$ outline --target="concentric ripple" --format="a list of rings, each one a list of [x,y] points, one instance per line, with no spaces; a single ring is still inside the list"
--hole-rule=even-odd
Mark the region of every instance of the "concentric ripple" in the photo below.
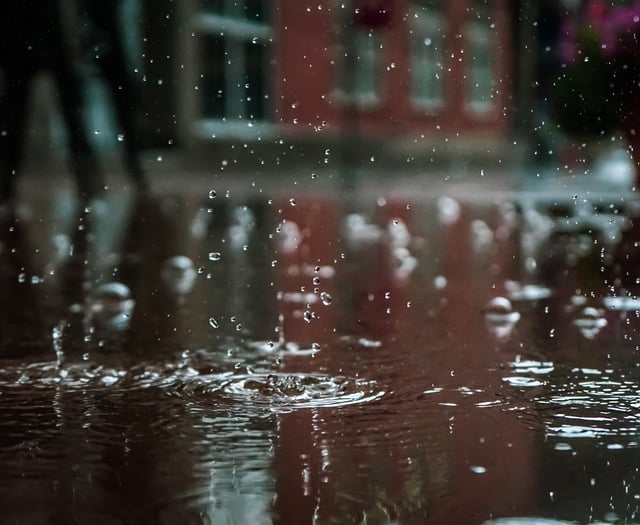
[[[328,408],[370,402],[382,397],[385,393],[375,382],[339,376],[332,376],[320,374],[288,373],[257,373],[237,375],[223,379],[219,376],[212,377],[210,381],[204,382],[205,377],[201,377],[198,385],[192,390],[191,395],[204,401],[211,395],[227,397],[233,400],[261,407],[268,407],[273,410],[288,410],[302,408]]]

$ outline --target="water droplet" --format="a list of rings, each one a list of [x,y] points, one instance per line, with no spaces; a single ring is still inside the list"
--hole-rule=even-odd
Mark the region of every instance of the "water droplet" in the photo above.
[[[208,255],[209,260],[212,261],[220,261],[222,256],[220,252],[210,252]]]
[[[296,202],[294,198],[290,198],[289,201],[290,205],[292,206],[296,206]]]
[[[210,199],[214,199],[217,195],[217,194],[216,190],[210,190],[208,195]]]
[[[320,295],[321,302],[326,306],[330,305],[332,302],[332,298],[330,294],[326,292],[322,292]]]
[[[214,317],[210,317],[209,320],[209,324],[213,329],[217,329],[219,326],[218,322]]]
[[[196,272],[192,260],[188,257],[180,255],[171,257],[165,260],[162,266],[161,272],[161,276],[166,287],[173,293],[179,295],[184,295],[191,291],[195,283],[196,277]]]
[[[124,138],[124,134],[118,134],[117,137],[117,141],[120,142],[124,142],[125,136]]]

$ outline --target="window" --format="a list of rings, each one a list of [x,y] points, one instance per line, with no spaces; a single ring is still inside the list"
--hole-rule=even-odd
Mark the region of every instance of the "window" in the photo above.
[[[270,120],[270,97],[269,72],[272,66],[271,53],[271,31],[268,8],[271,3],[264,0],[208,0],[202,2],[196,18],[196,27],[198,35],[199,68],[197,82],[199,97],[198,115],[202,128],[220,128],[220,131],[247,130],[257,123]]]
[[[354,25],[354,9],[351,2],[339,2],[340,54],[340,61],[339,96],[344,100],[361,106],[372,105],[378,103],[382,89],[381,76],[381,66],[382,52],[384,48],[383,31],[361,27]]]
[[[472,110],[477,113],[487,113],[493,110],[494,106],[493,98],[495,85],[494,40],[495,24],[487,7],[483,5],[478,5],[470,11],[470,15],[466,24],[467,52],[467,82],[468,102]]]
[[[440,109],[444,104],[444,80],[445,36],[447,28],[447,19],[439,2],[415,2],[411,15],[410,35],[411,47],[410,67],[411,91],[412,102],[415,107],[430,110]]]

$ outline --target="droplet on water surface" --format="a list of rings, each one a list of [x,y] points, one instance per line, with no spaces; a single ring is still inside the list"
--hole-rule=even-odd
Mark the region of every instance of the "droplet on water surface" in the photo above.
[[[166,287],[173,293],[177,295],[184,295],[191,291],[194,285],[196,277],[196,271],[192,260],[185,256],[180,255],[171,257],[165,260],[162,267],[161,274],[162,279]]]
[[[131,295],[130,289],[122,283],[116,282],[111,282],[99,286],[90,294],[89,303],[90,314],[95,326],[102,329],[121,330],[128,328],[135,302]]]

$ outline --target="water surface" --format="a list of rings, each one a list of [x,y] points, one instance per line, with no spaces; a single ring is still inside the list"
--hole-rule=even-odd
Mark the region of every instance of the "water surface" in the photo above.
[[[549,521],[640,523],[638,351],[638,227],[636,202],[628,196],[603,196],[581,201],[514,193],[481,200],[447,195],[406,196],[381,193],[372,198],[344,198],[330,194],[231,195],[218,191],[127,199],[111,198],[76,208],[53,194],[42,206],[20,209],[17,219],[4,219],[1,227],[0,376],[0,523],[412,524],[553,523]]]

